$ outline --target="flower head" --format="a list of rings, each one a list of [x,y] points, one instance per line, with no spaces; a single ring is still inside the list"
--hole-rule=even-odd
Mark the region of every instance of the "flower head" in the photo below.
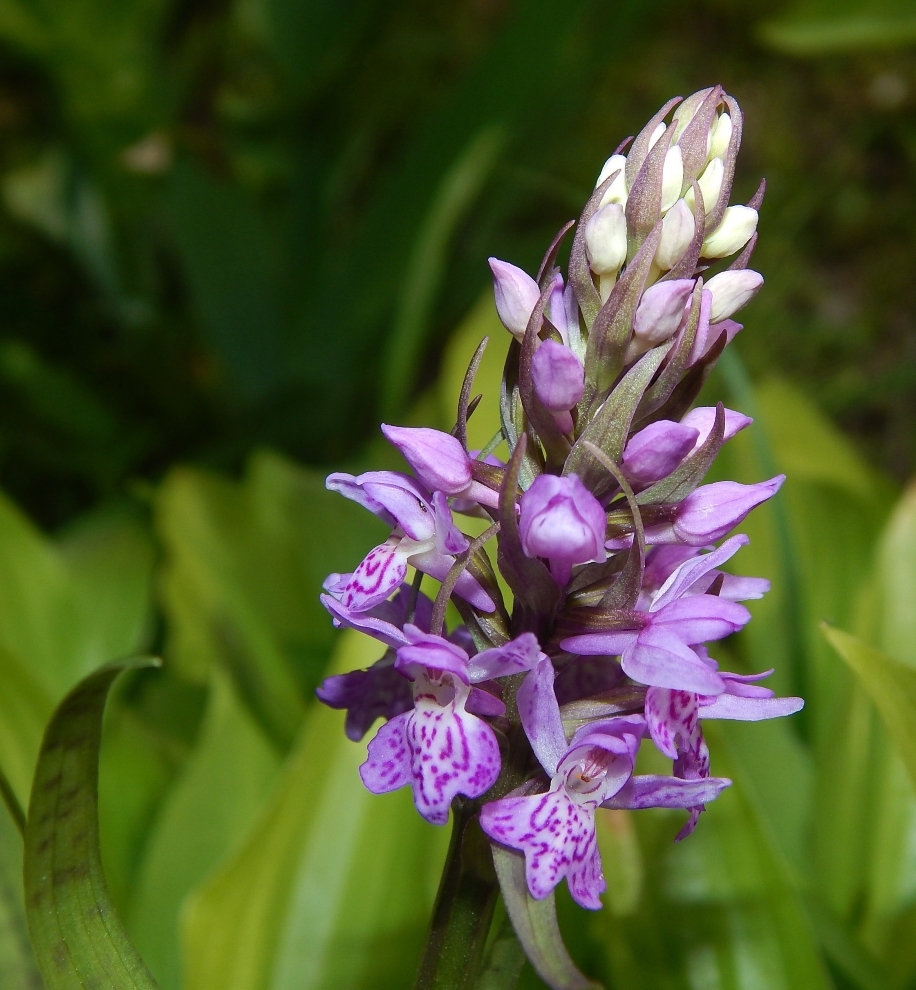
[[[742,629],[751,617],[742,602],[765,594],[768,580],[727,574],[726,564],[748,538],[727,535],[757,506],[777,493],[784,476],[755,484],[702,483],[722,443],[750,424],[750,418],[720,405],[689,409],[689,402],[741,325],[730,319],[761,289],[763,278],[748,266],[755,244],[764,184],[747,204],[730,204],[743,120],[738,104],[717,85],[665,105],[634,138],[608,159],[577,224],[565,226],[550,245],[535,279],[511,263],[490,258],[497,313],[511,334],[499,395],[500,432],[479,456],[465,449],[476,358],[461,390],[454,432],[386,425],[382,428],[414,473],[331,474],[327,486],[364,506],[390,525],[390,536],[347,573],[329,577],[322,600],[337,625],[357,629],[386,645],[386,655],[369,669],[326,679],[318,694],[328,705],[347,709],[346,731],[354,739],[383,717],[359,773],[374,793],[410,786],[421,816],[444,825],[454,798],[463,797],[459,829],[476,814],[489,840],[510,850],[498,855],[510,918],[527,897],[546,898],[564,878],[579,905],[597,909],[604,886],[594,824],[597,809],[680,808],[690,813],[678,839],[694,831],[703,808],[731,782],[713,776],[702,723],[709,718],[757,720],[790,715],[802,706],[801,698],[778,698],[755,676],[720,670],[707,646]],[[636,751],[645,742],[671,761],[671,774],[635,774]],[[474,538],[461,530],[461,514],[485,521]],[[439,581],[434,603],[420,592],[420,579]],[[445,617],[457,609],[463,622],[446,635]],[[556,263],[574,225],[565,273]],[[404,583],[409,566],[421,572],[408,591]]]

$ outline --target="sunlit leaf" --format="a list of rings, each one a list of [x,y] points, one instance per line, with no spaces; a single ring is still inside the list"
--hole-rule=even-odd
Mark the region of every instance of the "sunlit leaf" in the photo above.
[[[44,727],[53,709],[52,696],[7,650],[0,648],[0,682],[4,686],[0,693],[0,759],[10,787],[23,808],[27,806],[32,777]]]
[[[157,661],[142,659],[110,664],[86,678],[60,704],[46,730],[33,784],[25,835],[24,874],[26,911],[33,947],[47,990],[155,990],[156,985],[127,936],[110,901],[101,865],[97,808],[98,760],[105,702],[113,680],[124,670],[149,666]]]
[[[208,662],[216,658],[231,675],[238,691],[265,732],[281,748],[287,747],[297,732],[306,703],[323,672],[334,639],[333,628],[317,598],[323,581],[330,572],[349,570],[386,531],[370,513],[325,489],[323,476],[301,469],[274,454],[256,454],[242,484],[194,470],[176,468],[163,485],[158,502],[158,524],[170,557],[163,586],[167,611],[172,621],[168,656],[187,677],[204,681]]]
[[[0,546],[5,547],[0,559],[0,642],[56,699],[81,677],[110,658],[137,650],[148,627],[153,550],[147,533],[140,524],[128,516],[106,515],[87,521],[57,545],[42,535],[13,505],[0,495]]]
[[[356,770],[365,757],[365,745],[353,745],[343,735],[341,714],[316,705],[307,717],[302,734],[268,808],[237,855],[197,891],[184,914],[185,990],[326,990],[378,988],[409,985],[417,965],[449,832],[427,825],[417,814],[407,791],[376,797],[364,790]],[[378,657],[379,645],[349,632],[343,639],[335,671],[365,665]]]
[[[29,940],[26,924],[23,895],[22,876],[22,835],[0,798],[0,986],[14,990],[40,990],[42,985]]]
[[[826,625],[822,626],[823,634],[857,676],[883,719],[894,745],[909,773],[911,781],[916,787],[916,670],[843,631]]]
[[[774,988],[827,988],[831,985],[821,957],[815,932],[793,881],[792,867],[783,854],[771,823],[764,817],[756,795],[748,787],[759,768],[745,766],[732,744],[723,747],[722,733],[711,730],[715,771],[733,778],[736,783],[708,808],[695,833],[668,854],[668,896],[682,904],[682,919],[688,946],[684,961],[692,982],[698,980],[698,971],[710,970],[706,979],[719,978],[722,986],[746,989],[759,985]],[[787,788],[794,786],[791,778],[786,781]]]
[[[879,636],[881,647],[900,661],[916,667],[916,610],[912,607],[916,599],[916,487],[911,486],[904,494],[894,511],[881,538],[876,565],[875,607],[877,612],[875,633]]]
[[[218,863],[234,850],[259,811],[276,777],[278,760],[274,749],[237,700],[223,673],[217,667],[213,672],[208,712],[196,747],[179,780],[170,791],[147,842],[134,884],[130,905],[125,920],[136,945],[164,990],[180,986],[179,913],[187,893],[199,884]]]

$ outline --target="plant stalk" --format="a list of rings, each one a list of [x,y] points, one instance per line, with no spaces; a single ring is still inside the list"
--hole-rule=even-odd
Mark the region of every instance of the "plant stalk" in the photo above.
[[[455,805],[453,829],[448,853],[414,990],[472,990],[476,985],[499,892],[488,841],[481,829],[476,814],[476,805],[469,802],[463,806]]]

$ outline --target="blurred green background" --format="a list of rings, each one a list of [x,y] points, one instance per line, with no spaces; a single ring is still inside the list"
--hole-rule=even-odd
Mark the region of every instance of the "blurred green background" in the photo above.
[[[381,533],[375,521],[322,488],[329,468],[394,464],[376,438],[380,419],[449,427],[465,363],[484,332],[493,340],[480,380],[486,400],[471,424],[483,444],[493,432],[499,368],[507,343],[488,296],[490,254],[533,269],[556,230],[579,212],[605,159],[669,97],[721,81],[747,116],[734,202],[769,180],[754,263],[768,281],[707,391],[758,419],[722,456],[716,475],[752,482],[784,469],[791,477],[779,499],[747,525],[753,543],[737,566],[775,582],[747,631],[718,655],[741,669],[777,668],[773,686],[808,698],[804,715],[782,725],[713,727],[714,766],[737,781],[684,846],[672,847],[677,815],[609,813],[601,823],[609,906],[595,917],[562,900],[562,922],[580,966],[614,988],[905,990],[916,985],[916,806],[908,773],[916,758],[916,495],[906,495],[916,444],[916,3],[584,0],[387,0],[0,0],[0,491],[0,768],[24,806],[44,725],[64,692],[101,663],[139,650],[162,653],[166,669],[124,676],[107,712],[100,795],[103,856],[113,899],[132,939],[164,990],[382,990],[410,985],[448,834],[422,823],[404,793],[370,799],[355,774],[363,749],[344,740],[340,716],[311,703],[321,677],[377,659],[372,643],[334,634],[316,596],[327,572],[350,569]],[[0,804],[0,988],[41,986],[24,932],[18,834]],[[824,619],[885,651],[865,663],[857,644],[845,649],[858,681],[817,629]]]

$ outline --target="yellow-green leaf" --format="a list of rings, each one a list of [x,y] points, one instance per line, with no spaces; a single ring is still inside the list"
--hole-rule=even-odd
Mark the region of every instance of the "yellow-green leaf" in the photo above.
[[[894,745],[908,770],[912,782],[916,787],[916,670],[843,631],[824,624],[822,628],[824,635],[858,677],[882,718]]]
[[[103,874],[99,844],[98,807],[98,761],[105,704],[112,683],[121,671],[154,665],[157,661],[146,658],[109,664],[84,679],[59,705],[45,733],[35,775],[25,834],[24,876],[26,911],[32,944],[47,990],[156,990],[156,984],[129,940],[111,902]]]

